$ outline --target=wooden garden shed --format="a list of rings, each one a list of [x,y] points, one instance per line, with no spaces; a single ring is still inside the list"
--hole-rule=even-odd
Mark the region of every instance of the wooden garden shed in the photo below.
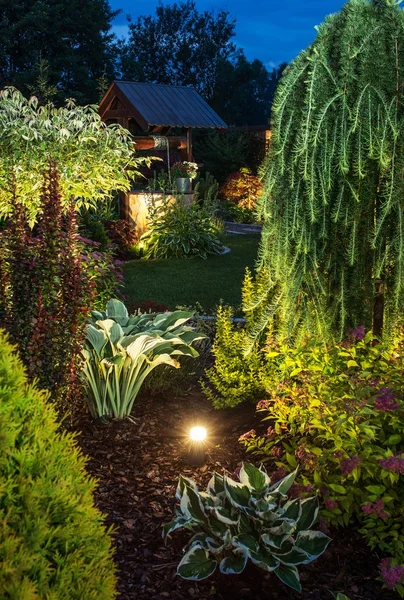
[[[146,150],[152,149],[159,150],[166,148],[168,143],[171,150],[180,152],[182,160],[192,160],[192,129],[199,128],[223,130],[227,128],[226,124],[199,94],[196,90],[191,87],[123,81],[113,81],[101,102],[99,108],[99,113],[103,121],[107,123],[119,123],[130,131],[134,136],[137,149]]]
[[[197,92],[191,87],[123,81],[113,81],[100,103],[99,112],[102,120],[108,124],[117,123],[129,130],[134,137],[136,150],[150,150],[152,155],[161,158],[169,169],[176,161],[193,161],[192,144],[192,130],[197,128],[223,130],[227,128],[226,124]],[[148,204],[152,195],[157,200],[165,195],[157,191],[133,190],[120,196],[120,209],[121,217],[129,221],[140,236],[148,228]],[[183,201],[189,203],[193,201],[193,193],[183,195]],[[169,201],[170,197],[166,196],[164,201]]]

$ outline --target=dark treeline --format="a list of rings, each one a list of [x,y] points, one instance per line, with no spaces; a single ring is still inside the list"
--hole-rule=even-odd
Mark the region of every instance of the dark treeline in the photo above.
[[[95,103],[99,101],[111,80],[115,78],[149,82],[194,86],[229,125],[262,124],[268,122],[271,103],[278,80],[284,66],[269,71],[259,59],[248,61],[243,50],[236,47],[233,41],[236,22],[226,10],[199,12],[193,0],[186,0],[170,5],[159,4],[154,15],[140,17],[133,21],[129,18],[129,34],[127,40],[118,40],[112,33],[112,21],[119,12],[111,9],[107,0],[0,0],[0,86],[14,85],[25,94],[36,94],[42,102],[52,101],[58,104],[71,96],[81,103]]]

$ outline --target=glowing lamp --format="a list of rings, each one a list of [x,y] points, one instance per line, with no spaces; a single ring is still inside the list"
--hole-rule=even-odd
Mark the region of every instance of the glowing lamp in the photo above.
[[[201,442],[205,440],[207,435],[206,429],[200,426],[197,426],[190,429],[190,437],[193,442]]]
[[[194,466],[202,466],[205,462],[205,446],[204,442],[207,436],[207,432],[205,428],[200,426],[192,427],[189,433],[190,442],[189,447],[189,454],[188,459],[190,464]]]

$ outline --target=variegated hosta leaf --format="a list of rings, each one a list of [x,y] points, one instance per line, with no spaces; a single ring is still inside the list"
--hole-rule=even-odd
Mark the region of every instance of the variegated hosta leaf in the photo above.
[[[112,299],[107,302],[106,311],[108,318],[113,319],[119,324],[124,326],[127,324],[129,317],[128,312],[124,304],[120,301],[116,299]]]
[[[279,551],[275,551],[275,556],[282,564],[291,566],[295,566],[301,564],[306,564],[307,558],[307,554],[303,550],[296,546],[294,546],[286,553],[282,553]]]
[[[296,566],[310,562],[324,551],[330,541],[328,537],[319,532],[308,530],[299,531],[302,525],[314,523],[318,510],[317,499],[287,501],[286,493],[292,484],[296,473],[290,475],[271,487],[269,479],[263,470],[246,463],[241,469],[240,483],[214,473],[205,491],[200,493],[194,481],[180,477],[176,495],[180,502],[180,511],[174,521],[166,526],[169,532],[180,526],[197,532],[186,547],[186,553],[177,572],[185,578],[200,579],[207,577],[219,562],[221,572],[225,574],[240,573],[245,567],[248,560],[267,572],[275,571],[281,581],[296,590],[301,590],[298,573]]]
[[[224,483],[223,476],[221,476],[215,472],[211,478],[207,486],[207,491],[216,496],[220,494],[224,493]]]
[[[294,482],[297,474],[297,469],[292,472],[269,488],[269,491],[273,493],[277,492],[283,495],[287,493]]]
[[[288,534],[275,535],[273,534],[264,533],[261,537],[262,542],[269,547],[272,552],[279,550],[283,547],[282,546],[286,540],[290,539],[290,535]]]
[[[233,506],[240,508],[241,507],[249,507],[249,502],[251,493],[248,487],[238,482],[234,481],[228,477],[224,477],[224,486],[227,497]]]
[[[164,539],[171,533],[176,530],[182,528],[188,523],[189,523],[189,519],[188,519],[184,517],[177,517],[170,522],[164,525],[162,535]]]
[[[299,575],[296,567],[292,566],[281,565],[275,571],[275,573],[281,581],[296,591],[301,592],[302,588],[300,582]]]
[[[317,497],[301,500],[301,514],[297,521],[297,530],[299,531],[306,530],[310,529],[317,520],[319,510],[319,506]]]
[[[90,348],[94,349],[100,359],[102,356],[102,351],[107,342],[107,337],[105,332],[90,324],[86,328],[86,336],[87,344]]]
[[[111,344],[114,345],[120,341],[124,334],[121,326],[112,319],[107,319],[96,322],[96,325],[106,333]]]
[[[307,554],[308,558],[305,562],[308,563],[313,561],[325,551],[329,544],[331,540],[328,536],[323,533],[319,531],[307,530],[309,531],[300,531],[297,536],[296,541],[296,545],[301,549]]]
[[[242,484],[246,485],[251,488],[254,492],[262,493],[266,491],[270,484],[270,479],[266,473],[263,469],[259,469],[253,465],[249,463],[244,463],[240,470],[239,477]]]
[[[283,507],[283,518],[292,519],[297,522],[301,517],[302,513],[302,502],[298,497],[296,499],[286,502]],[[312,522],[310,525],[311,526]]]
[[[189,487],[196,490],[198,488],[197,487],[196,483],[192,480],[181,475],[178,483],[175,496],[177,500],[181,500],[183,493],[187,486],[188,487]]]
[[[264,548],[260,548],[257,552],[250,553],[250,557],[253,563],[260,568],[266,571],[271,572],[278,568],[280,564],[279,560],[273,555]]]
[[[207,517],[204,508],[199,495],[197,491],[190,487],[186,486],[183,491],[180,503],[182,513],[188,518],[198,523],[206,523]]]
[[[211,512],[217,519],[227,525],[237,525],[238,521],[238,517],[232,517],[231,512],[223,507],[217,506],[219,507],[214,507]]]
[[[242,572],[246,566],[248,557],[244,552],[235,550],[230,556],[226,557],[221,561],[219,566],[221,573],[226,574],[238,574]]]
[[[216,560],[210,559],[208,551],[200,546],[193,546],[184,556],[178,565],[177,572],[182,578],[189,580],[202,580],[207,578],[213,574],[217,566]]]
[[[239,548],[245,552],[249,557],[253,553],[257,553],[259,550],[259,544],[257,539],[253,535],[241,533],[233,538],[232,542],[235,547]]]

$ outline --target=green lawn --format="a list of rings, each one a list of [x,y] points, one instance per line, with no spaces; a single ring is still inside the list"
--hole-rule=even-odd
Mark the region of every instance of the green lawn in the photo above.
[[[174,309],[178,306],[193,306],[198,302],[207,313],[212,312],[221,300],[226,304],[239,307],[241,303],[241,286],[246,266],[253,268],[256,260],[260,235],[234,235],[228,234],[224,240],[224,244],[231,248],[231,252],[222,256],[211,256],[207,260],[197,259],[179,259],[147,261],[143,260],[132,261],[126,264],[124,269],[125,285],[124,293],[137,302],[148,300],[166,303],[170,309]]]

